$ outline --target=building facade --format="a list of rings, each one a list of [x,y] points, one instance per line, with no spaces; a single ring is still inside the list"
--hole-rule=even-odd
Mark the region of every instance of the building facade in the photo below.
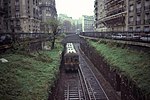
[[[150,0],[95,0],[95,6],[94,4],[95,10],[95,22],[96,30],[101,31],[103,31],[99,29],[101,29],[102,25],[106,26],[106,31],[150,31]],[[104,9],[103,7],[104,5]]]
[[[3,16],[1,17],[0,18],[1,26],[3,26],[1,30],[3,31],[1,32],[25,32],[34,33],[38,33],[42,31],[40,27],[41,25],[41,23],[46,22],[48,18],[52,17],[56,17],[57,14],[55,6],[55,0],[1,0],[0,3],[0,13],[2,13],[2,6],[5,12]]]
[[[51,31],[50,28],[47,23],[49,19],[50,20],[52,18],[57,18],[57,11],[55,5],[55,0],[40,0],[39,4],[40,10],[40,17],[41,21],[40,28],[41,32],[50,32]]]
[[[8,15],[9,13],[8,20],[10,21],[9,24],[8,23],[11,32],[28,32],[32,33],[36,32],[40,32],[40,22],[41,22],[39,18],[39,0],[10,0],[8,4],[9,8],[8,11],[9,9],[8,13],[9,11]]]
[[[94,5],[95,10],[94,8],[95,18],[95,31],[106,31],[106,26],[105,26],[103,22],[102,24],[101,18],[102,20],[105,16],[104,2],[104,0],[95,0]]]
[[[128,0],[128,10],[127,8],[128,12],[128,30],[131,31],[150,31],[150,0]]]
[[[127,18],[126,4],[126,0],[105,0],[104,5],[105,3],[105,9],[106,15],[102,20],[102,21],[105,25],[106,26],[108,31],[125,31],[127,28],[127,20],[126,22]]]
[[[68,16],[65,14],[59,14],[58,18],[60,21],[62,25],[61,27],[61,31],[66,33],[70,33],[74,32],[74,22],[73,18]]]
[[[84,15],[82,17],[82,31],[85,32],[90,32],[94,31],[94,16],[90,16]]]
[[[55,6],[55,0],[40,0],[39,4],[40,8],[40,17],[42,21],[42,22],[46,22],[51,18],[56,18],[57,16],[57,12]]]

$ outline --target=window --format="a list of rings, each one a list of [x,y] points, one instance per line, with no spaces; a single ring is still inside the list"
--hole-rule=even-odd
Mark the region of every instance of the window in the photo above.
[[[133,5],[134,4],[130,5],[129,10],[129,11],[133,11]]]
[[[35,0],[33,0],[33,6],[35,4]]]
[[[146,13],[145,16],[145,20],[146,20],[150,19],[150,14],[148,13]]]
[[[141,3],[137,3],[137,9],[141,8]]]
[[[129,19],[130,22],[133,21],[133,16],[130,16]]]
[[[78,62],[78,59],[76,57],[75,62]]]
[[[20,5],[19,4],[19,1],[16,0],[15,5],[16,6]]]
[[[140,21],[141,18],[140,17],[142,16],[138,15],[137,16],[136,21]]]
[[[19,12],[16,12],[16,15],[15,15],[17,19],[20,15]]]
[[[139,31],[141,30],[140,27],[136,27],[136,30]]]
[[[148,26],[144,26],[144,31],[150,31],[150,27]]]
[[[129,31],[133,31],[133,27],[129,27]]]

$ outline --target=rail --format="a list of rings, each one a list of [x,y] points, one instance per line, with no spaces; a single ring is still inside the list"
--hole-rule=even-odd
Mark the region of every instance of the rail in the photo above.
[[[67,82],[67,90],[65,90],[65,100],[76,100],[74,99],[79,100],[83,100],[84,96],[83,98],[82,92],[83,92],[81,84],[80,79],[78,74],[75,75],[77,79],[73,79],[72,81],[72,79]]]
[[[96,100],[96,98],[94,94],[94,92],[91,85],[89,81],[87,79],[87,84],[89,91],[90,100],[94,100],[92,99]]]
[[[70,100],[74,99],[81,100],[109,100],[105,92],[99,84],[100,84],[90,68],[89,69],[90,64],[87,62],[86,61],[83,54],[79,53],[80,54],[79,61],[80,59],[80,63],[78,73],[74,74],[76,73],[72,73],[68,75],[67,74],[68,79],[69,79],[66,84],[65,95],[65,100]],[[78,46],[78,45],[76,45],[75,47],[77,50]],[[80,52],[80,50],[77,51]]]
[[[106,94],[99,82],[93,72],[89,67],[88,63],[86,62],[82,56],[84,55],[82,53],[81,56],[82,54],[81,58],[80,58],[82,63],[80,69],[83,75],[85,81],[86,87],[88,94],[88,96],[89,100],[99,100],[97,99],[109,100],[109,99]]]

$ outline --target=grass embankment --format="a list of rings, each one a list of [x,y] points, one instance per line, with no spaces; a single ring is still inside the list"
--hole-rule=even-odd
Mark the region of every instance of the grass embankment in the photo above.
[[[107,61],[109,63],[113,66],[120,70],[121,72],[133,80],[136,81],[137,85],[143,90],[147,93],[150,93],[150,54],[148,53],[140,52],[127,49],[123,49],[116,46],[115,46],[114,42],[113,44],[109,43],[97,42],[89,41],[90,45],[91,45],[96,48],[96,49]]]
[[[0,55],[0,59],[1,58],[3,57],[9,61],[8,63],[1,63],[0,61],[0,100],[46,100],[48,97],[48,91],[50,87],[51,86],[55,83],[52,83],[55,81],[59,68],[59,54],[58,52],[62,49],[60,45],[59,46],[57,45],[54,50],[48,51],[41,51],[40,54],[36,53],[33,53],[29,55],[17,54],[18,53],[13,54],[9,53],[11,54]]]

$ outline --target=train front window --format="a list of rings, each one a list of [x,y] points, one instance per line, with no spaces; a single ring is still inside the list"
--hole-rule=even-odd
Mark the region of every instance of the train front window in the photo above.
[[[69,62],[69,58],[66,57],[65,62],[68,63]]]
[[[76,57],[75,62],[78,62],[78,59]]]
[[[71,62],[73,62],[73,58],[69,58],[71,59]]]

